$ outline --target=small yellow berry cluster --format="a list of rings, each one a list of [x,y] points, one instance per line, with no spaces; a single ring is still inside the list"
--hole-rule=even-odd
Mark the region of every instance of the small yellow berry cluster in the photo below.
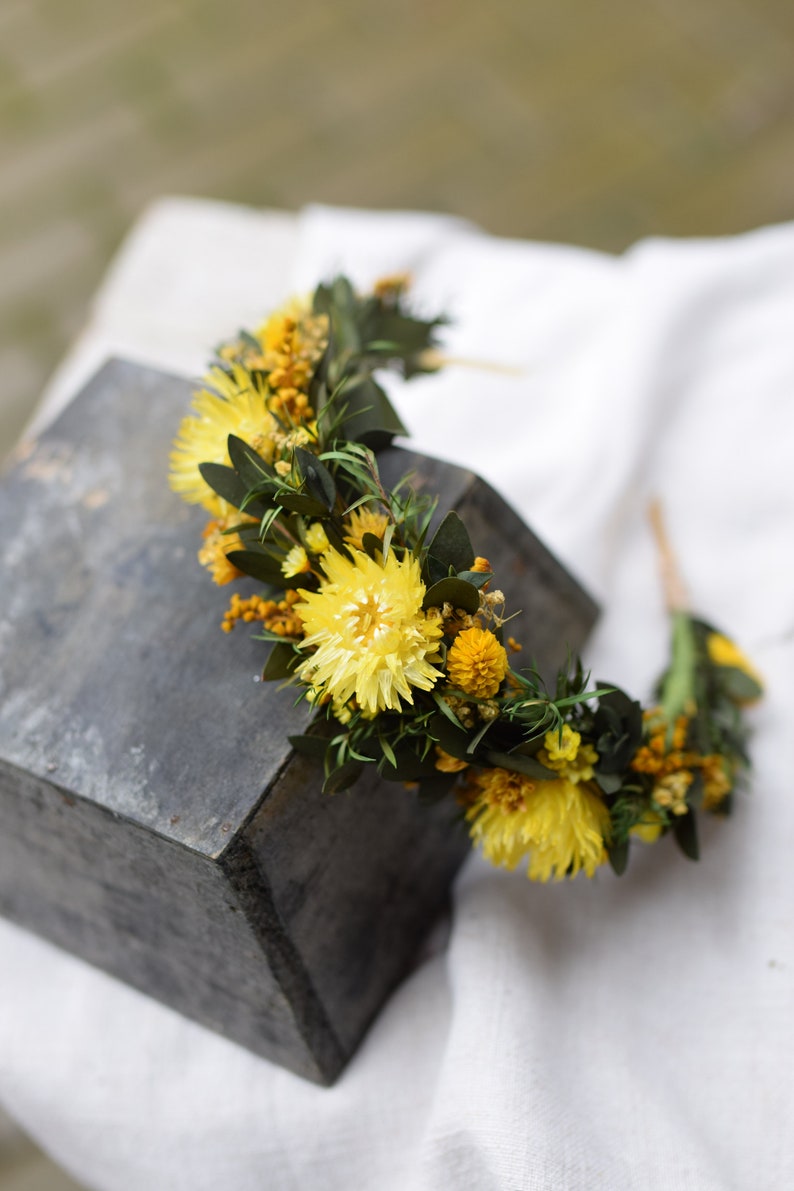
[[[275,601],[256,594],[245,598],[234,592],[221,625],[224,632],[231,632],[239,620],[248,623],[256,621],[261,622],[266,629],[284,638],[300,638],[303,634],[303,623],[295,607],[301,597],[296,590],[288,590],[282,600]]]

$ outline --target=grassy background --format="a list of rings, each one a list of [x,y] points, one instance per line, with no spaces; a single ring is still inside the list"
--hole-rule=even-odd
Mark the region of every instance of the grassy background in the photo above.
[[[584,0],[490,0],[402,0],[399,5],[367,0],[307,0],[292,5],[261,0],[136,0],[135,6],[107,0],[0,0],[0,447],[17,433],[50,370],[85,317],[89,297],[126,228],[151,197],[177,191],[292,209],[310,200],[366,206],[427,208],[466,215],[494,233],[568,241],[616,251],[647,234],[721,234],[791,217],[794,206],[794,9],[789,0],[609,0],[597,6]]]

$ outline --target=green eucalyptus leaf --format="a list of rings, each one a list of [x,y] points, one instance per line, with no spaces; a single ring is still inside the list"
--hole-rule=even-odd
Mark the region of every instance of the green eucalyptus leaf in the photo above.
[[[244,573],[259,581],[272,586],[283,587],[287,585],[287,581],[282,573],[280,565],[272,556],[264,552],[253,550],[237,550],[228,552],[227,557],[230,563]]]
[[[617,793],[623,785],[623,774],[603,773],[596,772],[595,779],[600,788],[605,794],[610,795]]]
[[[444,712],[432,716],[428,726],[429,735],[438,742],[439,746],[446,752],[457,759],[471,762],[471,757],[468,751],[470,738],[466,731],[451,721]]]
[[[284,642],[274,645],[262,670],[262,681],[268,681],[279,680],[287,678],[293,673],[299,657],[291,644]]]
[[[535,779],[549,781],[558,780],[560,775],[554,771],[547,768],[534,758],[517,752],[509,753],[494,751],[487,751],[486,757],[490,765],[516,772]]]
[[[313,497],[303,493],[282,491],[277,495],[277,503],[289,511],[312,517],[321,517],[327,514],[327,509],[325,505]]]
[[[245,501],[249,489],[241,480],[233,468],[221,464],[211,463],[200,463],[199,468],[200,475],[213,491],[230,504],[239,509]]]
[[[475,556],[467,529],[457,513],[452,509],[445,516],[428,545],[428,553],[458,573],[470,570],[475,560]]]
[[[418,798],[420,802],[429,805],[437,804],[449,796],[459,775],[436,772],[433,776],[419,778],[419,785]]]
[[[694,861],[699,860],[699,847],[696,823],[696,816],[692,810],[688,810],[684,816],[674,816],[672,827],[675,839],[679,847],[686,857]]]
[[[350,559],[350,546],[345,542],[342,534],[338,526],[333,519],[329,519],[322,522],[330,545],[339,553]]]
[[[410,782],[429,779],[438,773],[433,762],[429,758],[423,759],[417,755],[397,754],[397,766],[382,765],[379,770],[382,778],[387,781]]]
[[[361,541],[364,552],[371,558],[376,561],[381,561],[384,551],[382,539],[371,533],[367,532],[363,534]]]
[[[329,512],[333,509],[336,499],[336,485],[330,472],[316,456],[300,447],[296,447],[294,451],[294,457],[310,495],[324,506],[324,511]]]
[[[328,738],[313,734],[297,734],[288,736],[289,742],[297,754],[321,761],[325,758],[328,747]]]
[[[340,397],[346,408],[343,424],[344,434],[351,440],[363,443],[376,451],[389,445],[394,435],[405,435],[407,431],[381,386],[370,376],[343,386]]]
[[[322,793],[327,794],[336,794],[352,786],[365,770],[365,763],[354,759],[349,759],[330,773],[323,784]]]
[[[611,866],[616,875],[621,876],[626,870],[628,864],[629,852],[629,843],[627,839],[623,839],[612,844],[608,848],[608,858]]]
[[[493,572],[478,572],[469,570],[465,570],[458,573],[458,578],[470,584],[479,590],[487,584],[494,576]]]
[[[455,608],[460,608],[471,614],[475,614],[479,609],[479,594],[476,588],[469,583],[455,577],[447,577],[433,584],[426,592],[423,603],[423,608],[436,607],[441,607],[444,602],[449,602]]]
[[[227,440],[227,445],[230,459],[241,480],[249,490],[261,486],[263,482],[272,481],[275,477],[275,471],[254,449],[242,439],[230,433]]]
[[[716,670],[720,683],[728,697],[735,702],[741,703],[754,701],[762,695],[763,689],[758,682],[743,670],[732,666],[718,666]]]
[[[600,758],[596,767],[598,774],[618,774],[623,772],[641,743],[643,728],[642,709],[639,702],[632,700],[618,688],[612,688],[600,695],[598,709],[595,715],[593,731],[595,738],[595,746]],[[598,688],[606,685],[599,682]]]

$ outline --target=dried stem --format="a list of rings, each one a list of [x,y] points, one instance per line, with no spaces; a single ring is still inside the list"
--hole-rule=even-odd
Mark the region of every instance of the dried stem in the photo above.
[[[502,375],[518,377],[525,375],[525,368],[493,362],[476,360],[464,357],[453,357],[435,349],[431,348],[422,352],[419,359],[422,366],[431,369],[453,366],[463,367],[490,372]]]
[[[653,499],[649,505],[648,514],[656,542],[663,588],[668,612],[680,612],[689,610],[690,602],[680,571],[677,558],[671,544],[666,528],[661,504],[658,499]]]

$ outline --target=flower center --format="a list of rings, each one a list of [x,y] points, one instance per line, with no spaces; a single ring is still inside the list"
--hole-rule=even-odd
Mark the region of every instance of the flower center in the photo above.
[[[368,594],[365,598],[357,600],[350,608],[349,619],[350,630],[357,644],[371,645],[394,627],[389,619],[390,608],[382,602],[380,595]]]

